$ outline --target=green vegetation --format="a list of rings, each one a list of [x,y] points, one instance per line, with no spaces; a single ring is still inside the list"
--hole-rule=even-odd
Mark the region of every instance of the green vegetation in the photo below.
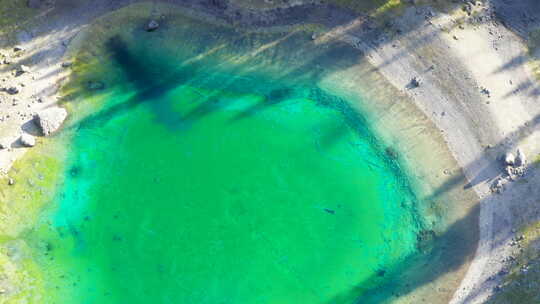
[[[515,260],[503,284],[502,291],[494,296],[488,303],[493,304],[522,303],[539,303],[539,297],[538,291],[540,288],[540,252],[537,250],[540,236],[540,221],[525,227],[518,232],[518,235],[523,235],[524,239],[518,243],[522,249],[521,253],[517,255]]]
[[[38,143],[37,147],[27,152],[24,157],[16,161],[9,173],[9,177],[15,181],[14,185],[7,187],[7,178],[0,179],[0,216],[2,220],[0,226],[0,272],[4,279],[0,283],[0,303],[27,303],[21,301],[31,301],[28,303],[39,303],[38,297],[42,293],[44,280],[41,272],[32,255],[33,250],[25,239],[26,234],[31,231],[39,215],[52,198],[56,191],[56,187],[61,180],[59,179],[62,168],[62,152],[58,141],[49,141],[45,143]]]
[[[14,31],[22,28],[32,20],[32,16],[35,12],[34,10],[27,7],[26,1],[12,0],[2,0],[0,3],[0,36],[4,36],[9,38],[9,34],[12,34]]]
[[[540,29],[537,29],[539,30],[534,31],[530,34],[528,43],[529,53],[532,58],[530,62],[533,72],[538,79],[540,80]]]

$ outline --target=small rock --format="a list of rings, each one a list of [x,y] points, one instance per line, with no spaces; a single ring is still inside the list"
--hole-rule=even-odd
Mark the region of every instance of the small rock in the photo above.
[[[8,185],[12,186],[13,184],[14,186],[15,182],[13,178],[9,178],[8,181]]]
[[[4,140],[0,140],[0,150],[7,149],[8,149],[10,145],[9,144],[6,140],[2,139]]]
[[[413,77],[407,86],[410,89],[418,88],[420,85],[420,81],[417,77]]]
[[[490,96],[490,91],[486,88],[485,87],[481,87],[481,91],[480,92],[485,95],[489,98],[490,98],[491,94]]]
[[[13,86],[8,88],[7,88],[6,92],[9,94],[14,95],[19,93],[19,89],[17,87]]]
[[[150,32],[153,31],[157,30],[159,27],[159,23],[155,20],[150,20],[148,24],[146,26],[146,31]]]
[[[30,72],[30,68],[28,66],[22,65],[19,67],[18,74],[21,74]]]
[[[15,46],[13,49],[15,52],[24,51],[24,48],[20,46]]]
[[[67,112],[64,108],[56,107],[52,107],[41,111],[37,113],[35,119],[36,119],[36,123],[40,129],[44,136],[48,136],[57,130],[61,125],[67,116]]]
[[[25,133],[23,133],[20,138],[20,140],[21,144],[27,147],[31,147],[35,146],[36,142],[34,137],[32,135]]]

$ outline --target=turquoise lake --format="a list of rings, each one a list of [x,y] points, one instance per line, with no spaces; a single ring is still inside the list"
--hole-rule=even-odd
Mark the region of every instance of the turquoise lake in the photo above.
[[[69,127],[74,133],[69,146],[64,180],[43,223],[49,231],[46,257],[40,261],[49,278],[44,303],[325,303],[356,303],[365,289],[393,280],[395,265],[418,250],[418,233],[422,228],[414,194],[396,159],[380,143],[361,114],[347,101],[326,92],[310,81],[274,76],[266,71],[243,71],[233,63],[225,67],[210,58],[191,65],[183,52],[154,56],[146,43],[130,44],[117,37],[106,43],[111,60],[101,68],[107,79],[102,103],[94,113],[71,121]]]

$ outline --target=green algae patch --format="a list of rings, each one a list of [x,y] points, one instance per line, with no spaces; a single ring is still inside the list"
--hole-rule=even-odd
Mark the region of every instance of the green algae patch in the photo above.
[[[35,227],[40,215],[55,195],[58,184],[62,179],[60,174],[63,169],[63,161],[62,146],[55,141],[47,141],[30,150],[23,157],[15,162],[8,175],[16,182],[12,185],[0,187],[0,207],[2,220],[0,227],[0,271],[1,275],[0,284],[0,303],[36,303],[40,303],[44,292],[44,284],[43,269],[36,263],[40,245],[26,238]],[[1,180],[3,184],[7,185],[7,178]]]

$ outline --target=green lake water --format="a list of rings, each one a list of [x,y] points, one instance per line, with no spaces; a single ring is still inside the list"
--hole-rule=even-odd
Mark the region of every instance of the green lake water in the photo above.
[[[69,146],[64,182],[59,188],[53,204],[37,229],[47,244],[39,263],[45,272],[47,293],[43,303],[269,303],[355,303],[365,289],[394,280],[392,268],[417,250],[417,235],[421,226],[410,187],[397,162],[384,149],[361,116],[346,101],[326,93],[313,84],[266,77],[263,73],[235,73],[235,69],[221,69],[209,62],[192,67],[176,64],[178,57],[146,57],[148,48],[129,48],[112,39],[109,44],[113,61],[102,69],[116,85],[107,84],[107,94],[100,109],[89,116],[69,122],[71,130],[76,130]]]

